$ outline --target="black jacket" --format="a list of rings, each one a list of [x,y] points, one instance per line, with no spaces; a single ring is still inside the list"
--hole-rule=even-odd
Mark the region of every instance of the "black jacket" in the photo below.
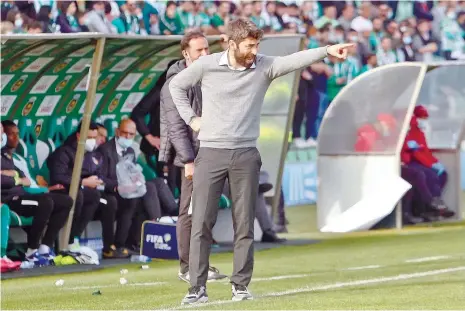
[[[69,189],[70,186],[77,148],[77,139],[75,134],[70,135],[64,143],[64,144],[55,150],[47,159],[47,164],[50,174],[50,185],[60,184]],[[100,178],[101,162],[97,153],[95,152],[85,152],[82,168],[81,176],[81,180],[94,175]]]
[[[141,100],[134,108],[131,114],[131,118],[136,124],[137,130],[142,137],[140,149],[143,153],[148,155],[157,154],[157,150],[149,144],[145,138],[146,135],[151,134],[158,137],[160,136],[160,92],[166,80],[167,69],[159,78],[154,86]],[[146,124],[145,117],[149,114],[150,116],[148,124]],[[170,63],[167,68],[169,68]]]
[[[22,185],[16,185],[14,177],[4,176],[6,175],[1,175],[1,201],[6,202],[10,200],[15,196],[27,194]],[[17,171],[21,178],[25,177],[24,173],[14,165],[13,157],[8,153],[8,148],[3,148],[1,151],[1,169],[6,171],[7,170],[12,170]]]
[[[104,181],[105,185],[105,192],[115,193],[115,190],[118,185],[116,166],[119,161],[119,156],[117,152],[116,146],[116,142],[115,137],[98,148],[97,151],[102,162],[100,173],[100,178]],[[130,147],[125,151],[125,155],[132,154],[134,157],[134,164],[135,162],[135,151]]]
[[[161,144],[159,160],[166,163],[173,163],[178,166],[183,167],[185,163],[193,162],[198,152],[199,148],[198,134],[193,131],[182,119],[172,99],[169,89],[169,83],[173,77],[186,68],[185,60],[181,60],[172,65],[169,69],[167,74],[166,81],[161,91],[160,121],[161,133]],[[188,97],[192,107],[197,116],[201,116],[202,106],[202,97],[200,83],[189,90]]]

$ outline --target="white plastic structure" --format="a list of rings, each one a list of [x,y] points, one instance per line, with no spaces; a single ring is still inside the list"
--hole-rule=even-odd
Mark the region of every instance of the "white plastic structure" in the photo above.
[[[380,209],[386,199],[379,198],[379,204],[359,204],[386,188],[386,179],[393,180],[400,176],[400,153],[415,106],[422,103],[429,111],[430,118],[425,132],[430,146],[434,150],[435,154],[446,167],[449,177],[443,197],[450,208],[456,212],[457,219],[462,219],[460,173],[460,146],[465,118],[465,62],[447,62],[438,64],[404,63],[382,66],[359,76],[341,91],[331,104],[324,117],[320,130],[318,142],[318,199],[317,204],[318,226],[321,231],[342,232],[371,229],[374,220],[378,221],[385,217],[385,206],[377,214],[376,209]],[[402,227],[401,207],[398,203],[397,213],[391,213],[384,225],[390,227]],[[370,142],[369,147],[358,144],[366,137]],[[357,222],[353,211],[348,210],[356,207],[360,214]],[[344,225],[344,231],[335,227],[335,220]],[[379,121],[384,118],[390,120],[389,127]],[[398,202],[403,193],[397,191],[398,198],[393,201]],[[366,209],[374,209],[363,212],[361,205]],[[394,203],[390,211],[396,209]],[[365,214],[369,214],[372,218],[368,219]],[[361,223],[363,217],[365,224]]]

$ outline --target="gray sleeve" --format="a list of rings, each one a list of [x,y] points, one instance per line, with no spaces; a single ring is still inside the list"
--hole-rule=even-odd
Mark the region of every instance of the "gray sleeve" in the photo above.
[[[200,59],[191,64],[190,66],[183,70],[173,78],[169,84],[169,88],[171,95],[173,101],[179,113],[179,114],[186,124],[190,124],[192,118],[196,117],[196,115],[190,104],[187,94],[188,94],[188,90],[201,81],[203,73],[203,65]]]
[[[294,71],[308,67],[312,64],[319,61],[323,60],[327,55],[327,47],[321,47],[319,48],[306,50],[297,52],[286,56],[272,58],[268,74],[271,80],[287,74]]]

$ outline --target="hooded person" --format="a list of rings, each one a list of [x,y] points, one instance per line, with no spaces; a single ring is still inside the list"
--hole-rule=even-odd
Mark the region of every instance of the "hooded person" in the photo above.
[[[425,127],[425,123],[429,117],[429,113],[425,107],[420,105],[415,107],[413,115],[410,122],[410,128],[406,136],[405,142],[402,151],[401,156],[404,162],[407,162],[409,168],[413,168],[422,172],[426,177],[427,186],[433,197],[431,201],[432,208],[439,211],[441,216],[450,217],[454,215],[454,213],[448,210],[441,198],[441,195],[447,182],[447,173],[444,166],[433,154],[427,143],[426,137],[423,131]]]

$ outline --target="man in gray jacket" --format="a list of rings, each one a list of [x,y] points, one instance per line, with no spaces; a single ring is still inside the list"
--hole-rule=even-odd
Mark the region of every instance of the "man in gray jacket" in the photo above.
[[[342,59],[347,58],[347,48],[353,44],[342,44],[302,51],[282,57],[272,57],[258,54],[258,47],[263,34],[250,20],[238,19],[229,24],[227,33],[229,49],[225,52],[208,55],[200,58],[178,74],[170,81],[169,88],[174,102],[181,117],[194,131],[199,132],[200,148],[195,161],[195,174],[192,200],[193,204],[192,227],[189,268],[191,287],[181,303],[188,304],[208,301],[206,289],[213,228],[218,212],[218,203],[226,178],[229,180],[233,205],[232,210],[234,225],[234,267],[231,279],[232,287],[232,299],[236,301],[241,300],[254,299],[247,287],[252,277],[254,253],[253,247],[254,231],[255,205],[258,190],[261,158],[256,146],[260,131],[260,115],[264,97],[269,86],[274,79],[297,70],[307,67],[329,55]],[[202,96],[202,117],[198,116],[192,107],[188,95],[190,90],[199,83],[201,84]]]
[[[170,164],[172,163],[181,168],[181,191],[179,211],[177,226],[177,233],[178,251],[180,259],[180,269],[178,276],[180,279],[189,283],[189,255],[191,232],[191,217],[188,213],[190,204],[193,186],[192,178],[194,167],[194,160],[199,149],[199,142],[197,138],[197,134],[190,128],[185,123],[181,118],[172,100],[169,88],[169,82],[180,72],[189,66],[200,57],[209,54],[209,45],[207,39],[201,32],[194,31],[186,34],[181,41],[181,49],[184,59],[177,62],[170,67],[167,73],[166,81],[160,93],[160,144],[159,161]],[[201,115],[202,103],[202,99],[200,85],[195,85],[189,90],[188,95],[190,105],[197,115]],[[216,268],[209,266],[208,275],[208,280],[214,280],[226,278],[226,276],[220,273]]]

